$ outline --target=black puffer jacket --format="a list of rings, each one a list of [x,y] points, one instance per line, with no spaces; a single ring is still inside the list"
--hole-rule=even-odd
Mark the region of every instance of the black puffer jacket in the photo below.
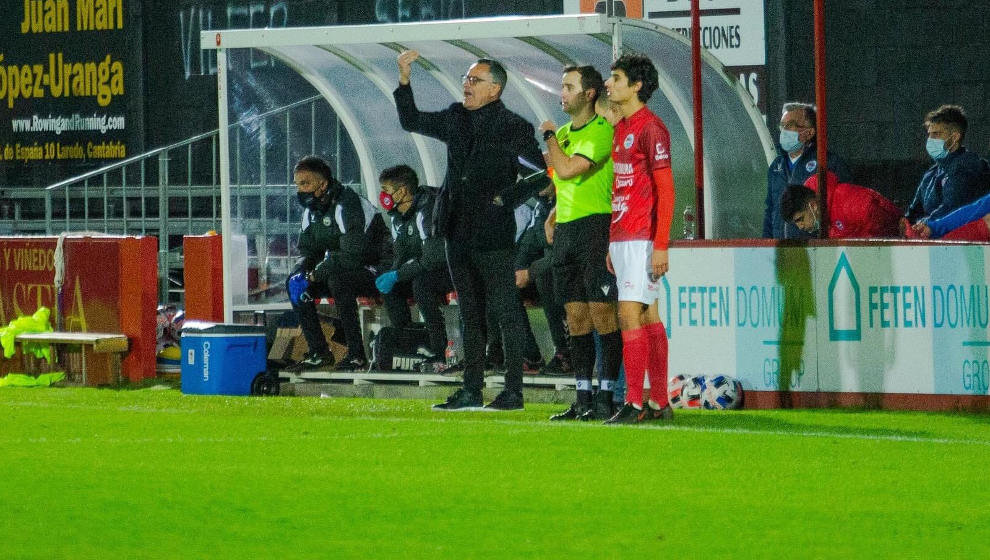
[[[519,240],[515,262],[515,270],[529,270],[531,277],[541,276],[548,271],[552,260],[552,245],[547,242],[544,224],[553,206],[553,202],[544,197],[537,197],[537,203],[534,209],[532,218],[526,229]]]
[[[432,218],[436,197],[436,188],[427,186],[420,186],[413,199],[413,203],[406,212],[392,216],[392,233],[394,241],[394,261],[391,269],[398,271],[398,281],[403,282],[408,281],[426,272],[446,267],[443,239],[433,234]]]
[[[375,272],[388,268],[392,260],[392,239],[381,215],[375,206],[352,190],[332,180],[328,192],[311,208],[307,208],[303,215],[302,230],[299,236],[298,247],[301,257],[296,267],[296,271],[313,272],[318,281],[325,282],[334,272],[370,267]]]
[[[527,181],[518,181],[519,176],[532,176],[535,170],[521,163],[520,159],[539,169],[546,167],[532,125],[510,110],[499,99],[476,110],[468,110],[458,102],[439,112],[422,112],[416,108],[411,86],[406,85],[397,87],[394,94],[399,117],[403,129],[439,139],[447,144],[447,172],[439,194],[434,219],[438,235],[481,251],[513,248],[515,227],[512,209],[546,186],[549,180],[545,175],[536,175]]]

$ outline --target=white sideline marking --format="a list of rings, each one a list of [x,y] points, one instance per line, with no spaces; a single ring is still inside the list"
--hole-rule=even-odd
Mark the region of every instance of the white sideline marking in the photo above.
[[[720,434],[756,435],[786,437],[825,438],[952,445],[970,445],[990,447],[990,440],[955,439],[934,437],[844,433],[817,431],[760,430],[744,428],[723,428],[673,425],[669,424],[647,424],[620,426],[607,426],[597,423],[575,422],[557,422],[492,418],[493,415],[510,415],[517,411],[495,411],[479,409],[473,412],[484,412],[485,419],[468,419],[459,414],[450,415],[445,411],[433,411],[435,418],[416,418],[366,415],[335,417],[328,415],[327,419],[406,423],[410,422],[445,423],[453,422],[486,425],[526,426],[526,430],[513,430],[513,433],[534,432],[545,432],[554,429],[614,429],[631,428],[635,429]],[[410,434],[380,433],[283,436],[264,436],[231,438],[227,437],[210,437],[116,438],[95,436],[91,438],[48,438],[44,437],[0,439],[0,444],[39,443],[81,443],[85,441],[98,441],[110,443],[152,443],[191,442],[214,443],[243,442],[281,442],[285,441],[381,438],[434,435],[434,432]],[[115,409],[123,412],[162,413],[173,414],[177,413],[196,414],[207,411],[185,409],[132,406],[107,406],[54,403],[42,403],[27,401],[7,401],[0,405],[48,408],[67,408],[97,410]]]
[[[208,444],[247,443],[272,443],[277,444],[290,442],[307,441],[323,442],[337,440],[353,440],[386,439],[417,437],[434,437],[438,435],[434,430],[427,432],[407,432],[403,433],[389,432],[379,432],[356,434],[338,434],[340,433],[271,436],[259,435],[252,437],[192,437],[172,436],[153,438],[131,438],[107,437],[96,435],[85,437],[49,437],[45,436],[12,438],[0,438],[0,445],[49,444],[123,444],[130,445],[184,443]],[[516,429],[508,433],[516,434],[544,432],[543,428],[537,429],[530,423],[527,429]],[[375,420],[390,420],[376,417]]]
[[[645,426],[643,428],[676,431],[684,431],[704,433],[718,433],[752,435],[797,436],[802,437],[819,438],[856,439],[862,440],[904,442],[975,445],[982,446],[990,446],[990,441],[982,440],[960,439],[891,435],[851,434],[806,431],[794,432],[775,430],[756,430],[741,428],[709,428],[665,425]]]
[[[603,429],[631,428],[645,430],[677,431],[702,433],[780,436],[790,436],[814,438],[828,438],[900,442],[973,445],[982,446],[990,446],[990,440],[957,439],[915,436],[860,434],[849,434],[813,431],[756,430],[744,428],[713,428],[656,424],[651,424],[606,426],[598,423],[576,422],[560,422],[550,423],[542,424],[547,428],[568,427],[581,429],[597,427]],[[457,423],[524,425],[532,425],[533,421],[489,419],[482,420],[458,419]],[[420,422],[424,420],[398,417],[388,417],[361,416],[352,418],[364,420],[391,421],[399,422],[412,421]],[[442,423],[453,420],[446,418],[425,419],[426,421]]]

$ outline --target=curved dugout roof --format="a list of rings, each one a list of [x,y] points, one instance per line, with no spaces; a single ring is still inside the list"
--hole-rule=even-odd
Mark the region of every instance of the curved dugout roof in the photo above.
[[[631,50],[650,56],[659,69],[660,86],[648,104],[667,124],[671,135],[678,213],[694,200],[693,143],[690,43],[680,35],[650,22],[592,15],[494,18],[401,24],[217,31],[202,31],[201,43],[205,48],[228,49],[255,48],[265,50],[298,72],[322,94],[340,118],[358,153],[362,181],[371,200],[376,200],[378,171],[403,162],[415,167],[426,184],[441,184],[445,168],[445,146],[436,140],[402,131],[398,123],[391,91],[397,86],[396,53],[411,47],[422,54],[413,70],[412,83],[418,106],[423,110],[439,110],[461,99],[460,77],[477,58],[488,57],[502,61],[510,75],[502,101],[536,126],[548,118],[561,125],[568,120],[559,105],[561,68],[571,64],[591,64],[607,77],[615,53]],[[767,165],[774,155],[773,141],[751,98],[713,57],[704,52],[702,67],[707,238],[757,237],[761,231]],[[221,114],[226,113],[226,84],[220,83]]]

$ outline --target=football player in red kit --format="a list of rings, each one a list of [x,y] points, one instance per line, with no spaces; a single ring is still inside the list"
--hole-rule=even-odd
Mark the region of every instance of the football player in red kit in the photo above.
[[[623,354],[627,384],[626,403],[607,423],[637,423],[650,420],[669,421],[673,416],[667,397],[668,340],[658,312],[658,281],[669,269],[668,244],[674,204],[674,186],[671,165],[669,132],[661,119],[651,112],[646,103],[658,86],[658,73],[650,59],[641,55],[626,54],[612,65],[611,77],[604,83],[610,100],[624,117],[615,127],[613,146],[614,177],[608,267],[617,277],[619,326],[622,332]],[[645,404],[643,397],[643,384],[647,371],[650,377],[650,396]]]

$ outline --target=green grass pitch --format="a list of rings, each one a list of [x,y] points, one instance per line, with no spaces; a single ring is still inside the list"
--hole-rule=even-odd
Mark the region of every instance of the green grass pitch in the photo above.
[[[560,405],[528,405],[525,411],[502,413],[436,413],[426,401],[319,398],[242,398],[187,396],[176,390],[17,389],[0,389],[0,492],[0,558],[963,558],[990,558],[990,415],[845,411],[679,411],[670,426],[622,427],[546,421]]]

